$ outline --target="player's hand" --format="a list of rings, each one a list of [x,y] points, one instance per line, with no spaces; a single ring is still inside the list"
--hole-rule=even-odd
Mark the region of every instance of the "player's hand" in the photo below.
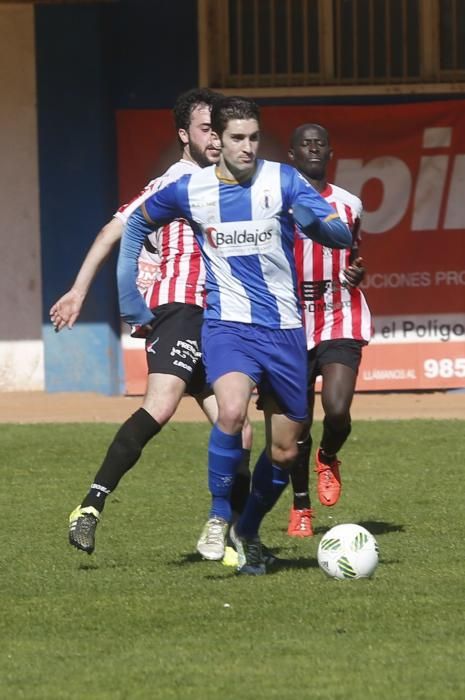
[[[80,313],[85,296],[76,290],[71,289],[60,298],[50,309],[49,313],[51,321],[54,327],[55,332],[58,332],[65,327],[72,328]]]
[[[141,338],[146,339],[150,334],[152,330],[152,325],[149,323],[141,325],[137,324],[138,325],[132,325],[131,328],[130,336],[134,338]]]
[[[365,276],[366,269],[363,265],[363,260],[361,257],[357,257],[351,264],[348,268],[343,271],[344,283],[346,287],[353,288],[358,287],[363,280]]]

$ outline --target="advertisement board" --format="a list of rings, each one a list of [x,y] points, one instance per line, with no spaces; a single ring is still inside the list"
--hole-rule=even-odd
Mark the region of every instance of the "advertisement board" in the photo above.
[[[275,160],[286,160],[290,134],[301,123],[318,123],[328,128],[334,153],[329,172],[329,180],[361,197],[364,205],[361,251],[367,270],[363,288],[373,314],[374,335],[370,345],[365,348],[357,385],[358,390],[403,390],[465,387],[465,100],[445,100],[402,104],[342,106],[265,106],[261,108],[263,134],[260,155]],[[121,202],[131,198],[146,182],[178,157],[170,110],[122,111],[118,115],[119,164]],[[126,353],[140,352],[125,341],[128,391],[134,384],[132,365],[141,366]]]

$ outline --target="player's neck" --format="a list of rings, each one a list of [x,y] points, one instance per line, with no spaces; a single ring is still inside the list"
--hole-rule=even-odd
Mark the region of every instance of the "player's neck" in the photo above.
[[[256,169],[256,162],[246,171],[243,170],[239,171],[232,167],[222,158],[216,167],[216,177],[223,182],[233,184],[238,184],[246,182],[252,178]]]
[[[327,181],[326,177],[318,179],[311,178],[307,176],[303,175],[307,180],[314,188],[317,192],[321,193],[322,192],[326,189],[327,185]]]
[[[181,160],[191,162],[189,163],[193,163],[196,165],[198,165],[197,161],[195,161],[191,154],[189,149],[188,148],[184,148],[181,155]]]

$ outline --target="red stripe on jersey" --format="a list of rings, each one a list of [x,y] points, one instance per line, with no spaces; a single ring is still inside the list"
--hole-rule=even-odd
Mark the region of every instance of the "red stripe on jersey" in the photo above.
[[[362,338],[362,330],[361,295],[360,290],[357,288],[351,291],[351,305],[352,331],[354,338]],[[353,239],[353,245],[359,246],[358,245],[360,239],[359,230],[360,218],[354,218],[352,210],[349,206],[344,205],[348,225],[352,233]],[[350,263],[350,253],[348,252],[346,263],[346,267],[348,267]],[[340,330],[343,334],[343,329]]]
[[[162,304],[177,302],[203,306],[204,292],[205,271],[199,247],[195,240],[193,232],[187,221],[180,219],[162,227],[157,232],[156,237],[157,243],[156,247],[160,258],[159,278],[154,284],[148,299],[148,304],[152,310]]]
[[[338,284],[334,286],[332,291],[333,317],[331,332],[331,338],[340,338],[343,331],[343,318],[340,311],[342,308],[342,295],[341,286]],[[340,256],[340,250],[332,250],[332,280],[339,280],[339,276],[341,271]]]
[[[318,281],[322,281],[324,278],[324,269],[323,265],[324,259],[324,247],[317,243],[312,242],[311,247],[313,274],[313,280]],[[324,317],[323,296],[320,298],[316,298],[314,302],[313,322],[314,326],[314,336],[315,344],[318,344],[321,340],[321,334],[324,327]]]
[[[126,203],[122,205],[122,206],[118,208],[117,213],[123,214],[126,210],[132,206],[136,201],[141,200],[141,203],[145,199],[147,194],[152,190],[153,181],[149,182],[139,193]]]
[[[296,235],[294,241],[294,256],[296,265],[297,275],[297,282],[298,290],[297,288],[298,298],[302,308],[304,308],[304,300],[302,288],[303,273],[304,263],[304,251],[303,240]],[[306,313],[302,313],[302,320],[304,327],[306,323],[305,314]]]
[[[164,278],[166,278],[166,265],[167,261],[165,256],[167,251],[166,241],[169,239],[170,228],[177,222],[173,222],[172,224],[165,225],[158,230],[159,250],[161,261],[160,265],[159,278],[155,283],[152,290],[148,304],[151,309],[155,308],[160,305],[160,297],[161,283]]]
[[[344,209],[347,221],[347,224],[352,233],[353,231],[353,225],[354,221],[352,211],[347,205],[344,205]]]
[[[175,247],[177,253],[174,257],[172,265],[172,273],[168,283],[168,299],[175,299],[177,289],[176,285],[179,277],[181,261],[185,251],[185,244],[183,236],[184,230],[184,221],[179,219],[177,230],[177,235],[175,240],[175,234],[174,227],[171,227],[170,234],[170,243],[172,243],[172,247]]]
[[[356,338],[362,338],[362,298],[360,290],[358,288],[353,290],[352,289],[351,300],[352,325],[353,331],[353,336]]]
[[[186,286],[186,303],[195,304],[199,304],[199,290],[202,297],[202,305],[204,305],[205,297],[205,292],[203,283],[204,279],[203,271],[204,269],[200,249],[197,244],[195,238],[193,238],[194,251],[190,259],[190,264],[187,277]]]
[[[305,287],[308,292],[304,317],[308,348],[310,349],[324,340],[347,338],[368,342],[370,338],[369,329],[371,325],[370,312],[360,289],[349,289],[341,284],[343,270],[349,266],[352,248],[343,251],[326,248],[309,240],[303,240],[301,244],[303,248],[303,265],[298,277],[306,282]],[[354,248],[358,246],[361,205],[360,200],[341,188],[329,184],[321,194],[352,231]]]

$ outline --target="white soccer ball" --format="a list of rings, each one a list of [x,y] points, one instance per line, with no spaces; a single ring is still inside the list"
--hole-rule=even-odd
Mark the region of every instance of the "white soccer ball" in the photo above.
[[[320,568],[330,577],[341,580],[346,580],[372,577],[379,562],[379,550],[377,542],[373,535],[365,528],[357,524],[339,524],[325,533],[319,544],[317,556]]]

